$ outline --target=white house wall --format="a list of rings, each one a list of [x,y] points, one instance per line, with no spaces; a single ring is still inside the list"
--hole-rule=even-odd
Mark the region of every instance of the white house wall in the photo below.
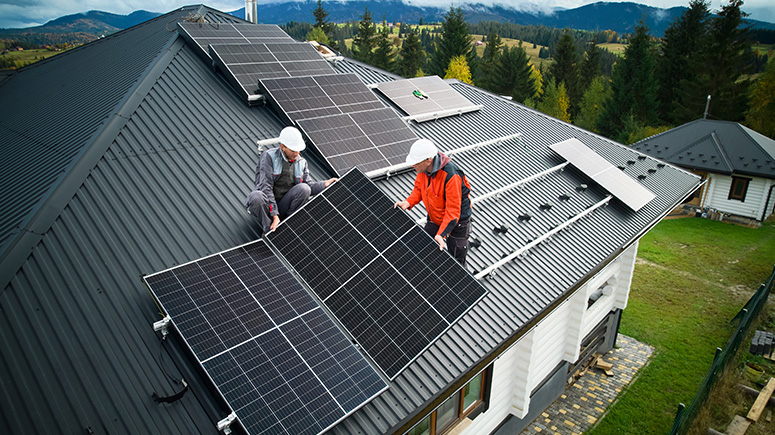
[[[701,206],[717,210],[721,212],[756,219],[761,219],[770,189],[774,180],[756,177],[745,177],[752,179],[749,183],[747,192],[745,197],[745,201],[733,200],[728,199],[728,197],[732,182],[732,176],[716,174],[709,174],[708,190]],[[772,212],[773,200],[771,197],[768,207],[768,212]]]
[[[589,281],[572,296],[541,321],[495,361],[492,372],[493,379],[488,410],[476,418],[463,434],[489,434],[510,414],[522,419],[527,415],[530,405],[530,396],[534,389],[563,362],[575,362],[579,356],[579,348],[584,337],[614,309],[626,308],[638,245],[637,241]],[[605,293],[587,310],[588,296],[602,286]]]

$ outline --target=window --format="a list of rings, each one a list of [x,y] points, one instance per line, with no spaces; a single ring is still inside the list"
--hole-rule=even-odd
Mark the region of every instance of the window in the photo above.
[[[737,200],[744,201],[747,191],[749,183],[752,179],[732,176],[732,182],[729,194],[728,199],[733,200],[731,199]]]
[[[486,391],[490,369],[488,368],[474,378],[460,390],[447,399],[444,403],[409,431],[407,435],[439,435],[444,434],[465,418],[483,412],[486,408]]]

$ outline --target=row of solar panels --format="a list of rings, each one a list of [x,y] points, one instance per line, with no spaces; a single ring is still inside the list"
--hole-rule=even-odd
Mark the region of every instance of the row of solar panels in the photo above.
[[[404,157],[417,136],[393,110],[386,106],[353,74],[338,75],[312,45],[293,41],[275,25],[179,23],[180,33],[198,48],[202,57],[210,60],[223,71],[228,80],[248,99],[260,93],[274,104],[290,123],[298,126],[336,173],[341,175],[356,166],[365,172],[387,168],[403,163]],[[379,84],[377,89],[407,115],[419,121],[478,110],[481,106],[474,105],[439,78],[434,76]]]
[[[317,434],[332,426],[388,387],[385,379],[392,380],[487,293],[483,286],[447,253],[438,250],[437,244],[364,175],[356,168],[281,223],[277,230],[258,241],[145,277],[145,282],[248,433]]]

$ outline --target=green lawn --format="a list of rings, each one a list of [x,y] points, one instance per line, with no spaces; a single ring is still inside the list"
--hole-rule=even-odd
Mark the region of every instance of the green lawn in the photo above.
[[[769,221],[757,230],[698,218],[664,220],[641,239],[628,307],[623,312],[620,332],[655,347],[655,352],[648,366],[642,369],[636,381],[623,393],[596,427],[586,434],[666,434],[671,428],[679,402],[689,404],[710,367],[716,347],[723,347],[733,332],[729,322],[763,281],[769,277],[775,260],[775,225]]]

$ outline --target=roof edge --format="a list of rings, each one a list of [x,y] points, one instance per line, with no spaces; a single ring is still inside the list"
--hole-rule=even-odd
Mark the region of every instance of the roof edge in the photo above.
[[[116,106],[110,117],[83,147],[82,151],[74,159],[62,175],[43,196],[34,213],[22,226],[17,235],[9,241],[7,248],[0,255],[0,264],[4,265],[0,272],[0,296],[4,292],[11,280],[16,274],[32,251],[48,231],[66,206],[70,202],[99,161],[113,142],[118,133],[126,124],[130,117],[141,103],[148,92],[165,70],[177,53],[186,44],[178,34],[174,33],[167,44],[139,77],[136,83]]]

